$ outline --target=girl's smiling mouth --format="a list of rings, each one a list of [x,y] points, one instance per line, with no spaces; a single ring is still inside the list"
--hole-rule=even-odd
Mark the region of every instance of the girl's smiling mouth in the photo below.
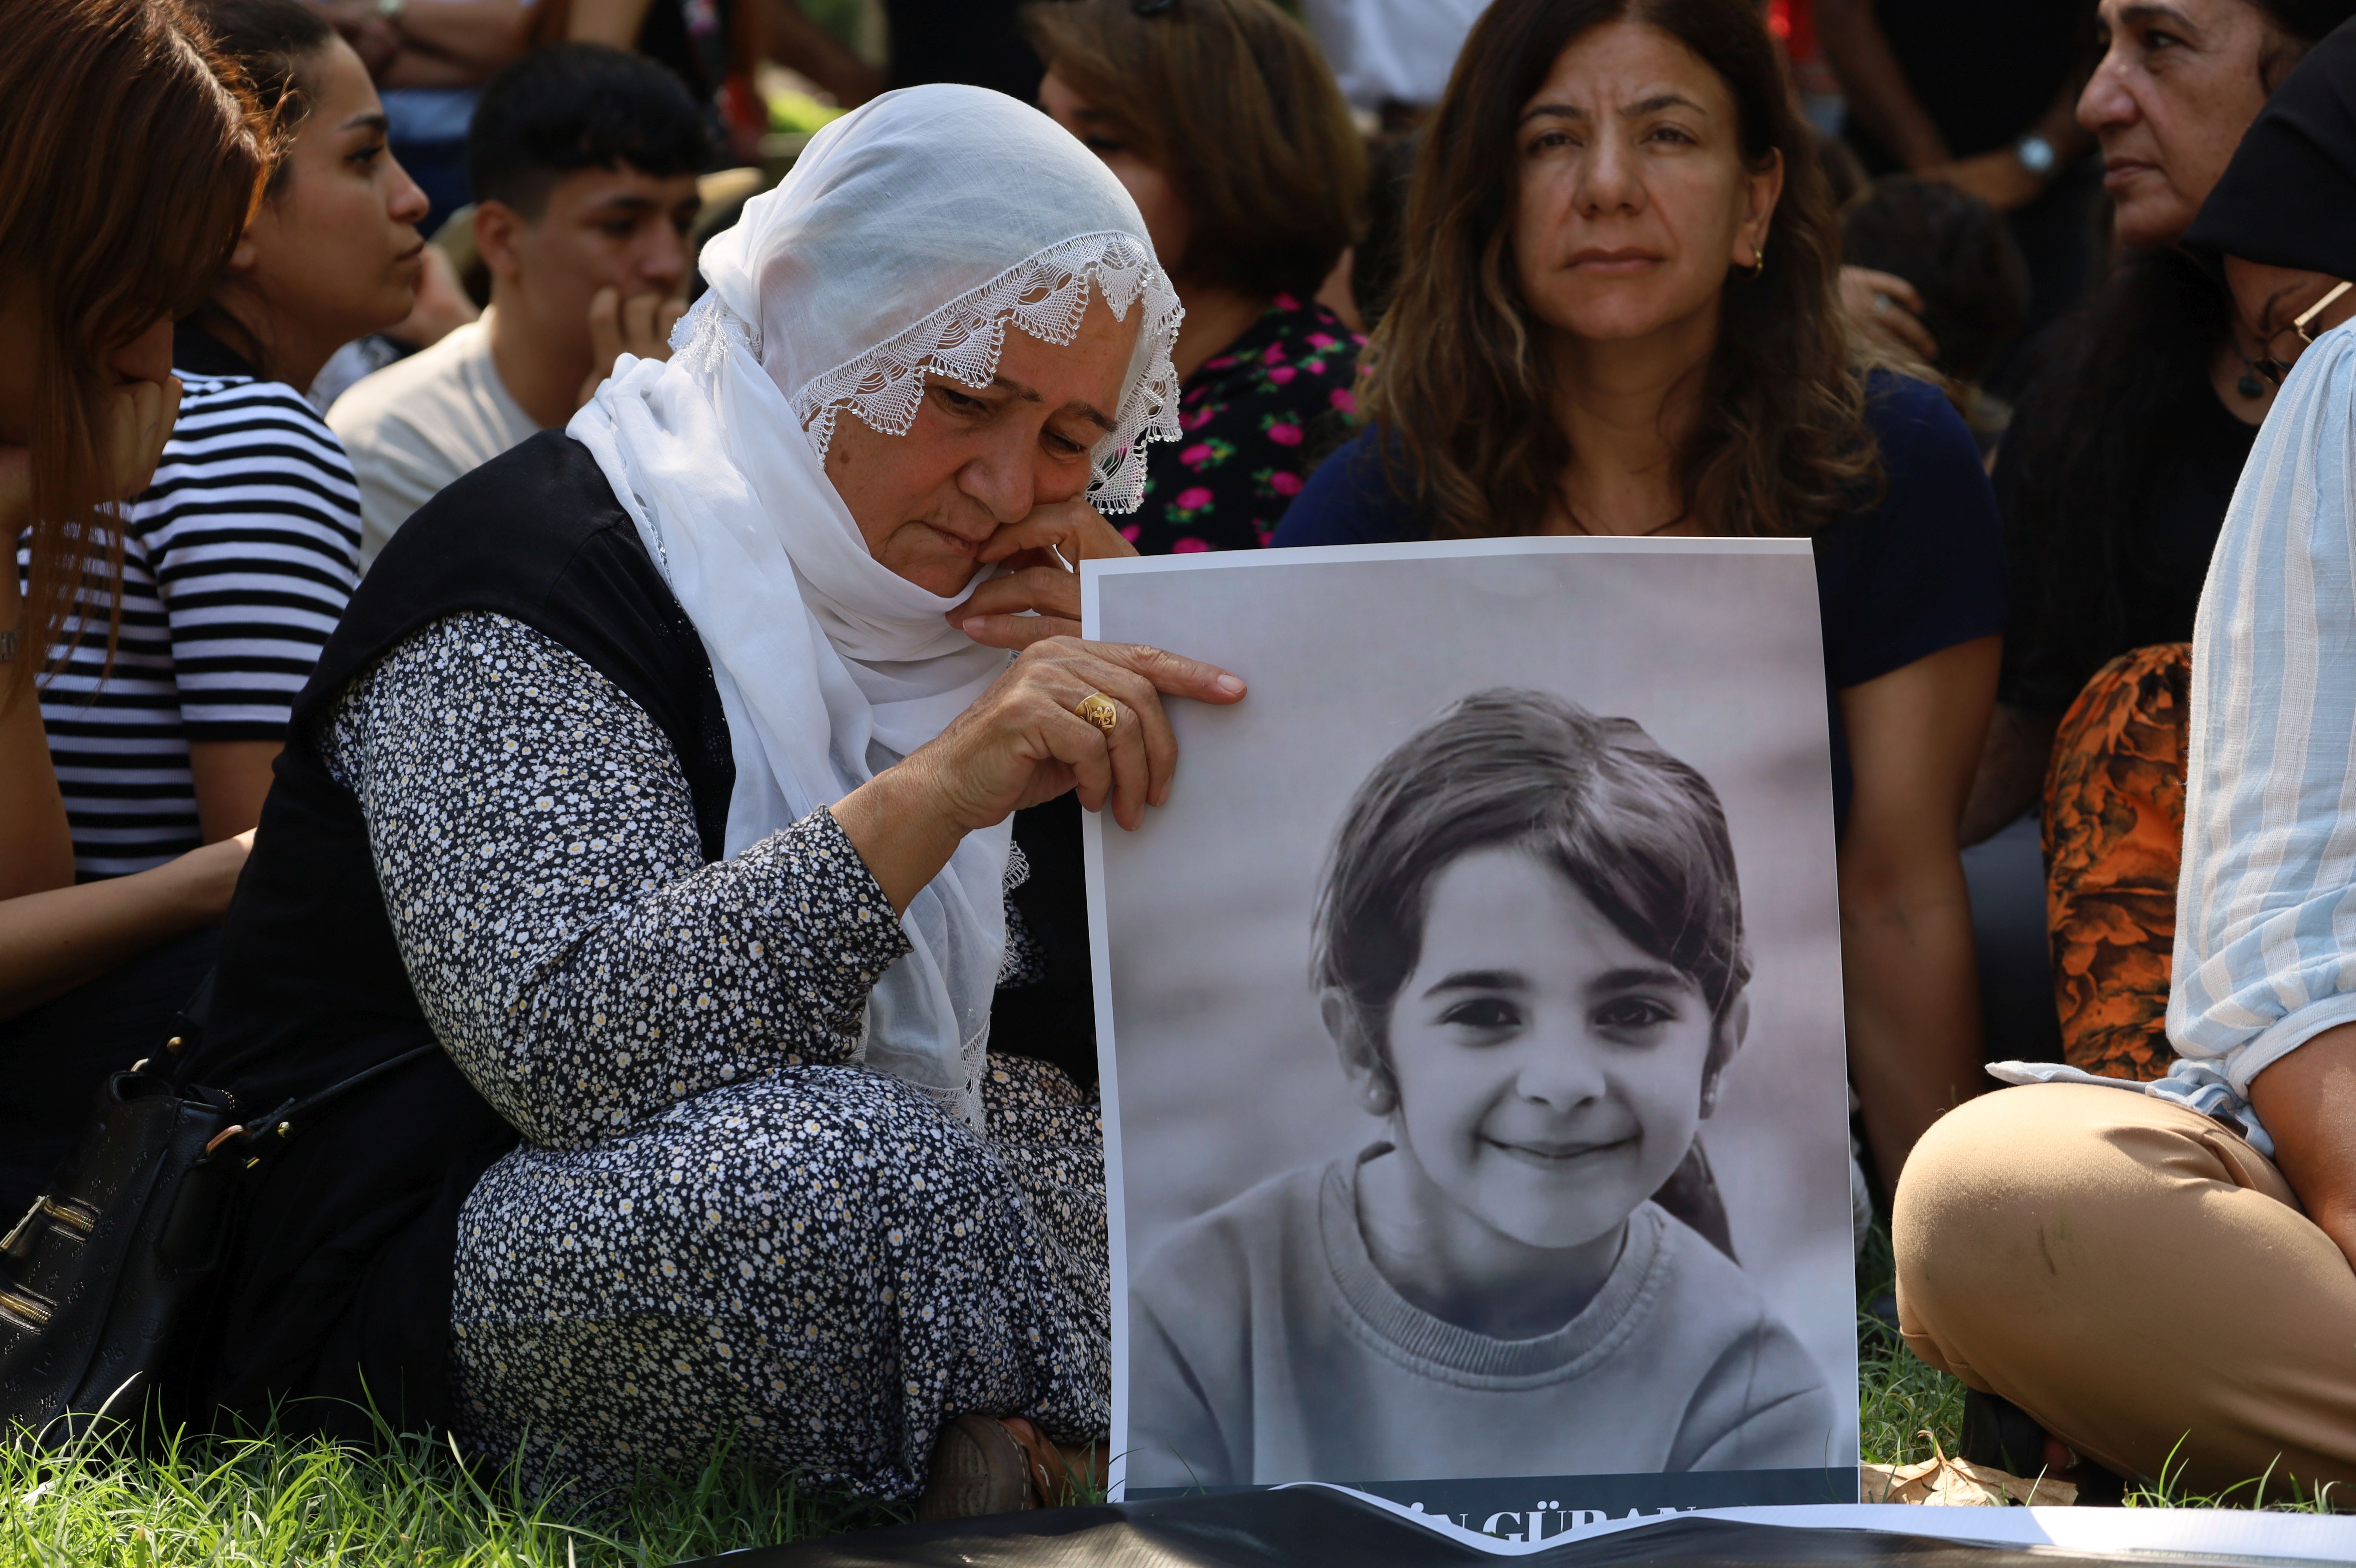
[[[1601,1142],[1537,1140],[1508,1141],[1483,1136],[1482,1141],[1489,1147],[1514,1158],[1544,1169],[1556,1169],[1590,1157],[1633,1148],[1641,1140],[1641,1134],[1632,1134],[1620,1139]]]

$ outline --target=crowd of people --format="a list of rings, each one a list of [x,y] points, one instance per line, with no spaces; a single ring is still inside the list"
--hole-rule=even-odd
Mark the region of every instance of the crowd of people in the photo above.
[[[1109,1412],[1109,1270],[1079,811],[1134,827],[1166,798],[1177,756],[1165,703],[1248,701],[1243,681],[1173,649],[1083,641],[1075,562],[1144,553],[1548,534],[1808,538],[1819,582],[1858,1181],[1890,1221],[1905,1342],[1967,1383],[2002,1464],[2223,1486],[2274,1468],[2308,1488],[2356,1478],[2356,939],[2345,920],[2356,796],[2356,0],[2105,0],[1951,11],[1852,0],[1494,0],[1490,5],[1203,0],[894,5],[880,64],[792,2],[27,0],[0,69],[0,513],[16,555],[0,604],[0,1219],[36,1200],[109,1072],[160,1052],[177,1081],[274,1105],[369,1072],[248,1180],[216,1284],[174,1339],[177,1402],[365,1438],[380,1415],[593,1490],[699,1461],[723,1434],[809,1478],[957,1516],[1023,1505],[1100,1463]],[[843,109],[755,194],[714,176],[759,147],[759,62],[787,64]],[[1848,105],[1841,135],[1818,124],[1803,36]]]

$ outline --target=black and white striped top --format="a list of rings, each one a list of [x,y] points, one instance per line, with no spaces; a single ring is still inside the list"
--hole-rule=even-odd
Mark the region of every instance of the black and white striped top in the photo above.
[[[184,400],[152,485],[128,509],[120,638],[108,672],[105,620],[92,593],[89,632],[41,695],[43,720],[70,823],[80,878],[89,880],[145,869],[201,844],[188,757],[189,742],[283,740],[292,706],[358,583],[359,488],[345,453],[317,413],[292,386],[263,380],[215,338],[183,325],[174,348]]]

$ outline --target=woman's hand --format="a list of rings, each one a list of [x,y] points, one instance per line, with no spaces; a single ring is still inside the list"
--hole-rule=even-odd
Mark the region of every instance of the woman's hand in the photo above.
[[[1141,827],[1146,806],[1168,800],[1178,752],[1161,699],[1165,693],[1227,706],[1240,699],[1247,690],[1241,679],[1215,667],[1147,646],[1087,642],[1059,635],[1029,646],[989,690],[932,741],[832,806],[834,816],[898,912],[939,872],[964,836],[1076,787],[1082,805],[1092,811],[1108,808],[1126,829]],[[1080,702],[1098,692],[1113,699],[1118,716],[1109,734],[1076,712]]]
[[[976,557],[984,566],[1006,562],[1010,572],[981,583],[948,618],[977,641],[990,646],[1021,650],[1047,639],[1080,635],[1080,586],[1076,565],[1083,560],[1135,557],[1139,552],[1086,502],[1072,500],[1041,505],[1019,522],[1003,526],[986,541]]]
[[[1925,305],[1912,284],[1895,274],[1846,264],[1838,272],[1838,293],[1843,310],[1864,335],[1905,356],[1918,358],[1926,365],[1934,364],[1938,351],[1937,342],[1921,319]]]
[[[181,394],[181,382],[168,375],[163,381],[133,380],[113,388],[107,395],[97,434],[104,480],[105,499],[125,500],[148,488],[175,424]],[[32,523],[31,450],[24,446],[0,444],[0,533],[11,542]],[[15,603],[15,569],[11,564],[9,603]],[[0,625],[14,625],[14,617],[0,616]]]
[[[175,425],[183,389],[177,377],[167,377],[163,381],[134,380],[112,389],[100,435],[109,464],[108,496],[127,500],[148,488]]]

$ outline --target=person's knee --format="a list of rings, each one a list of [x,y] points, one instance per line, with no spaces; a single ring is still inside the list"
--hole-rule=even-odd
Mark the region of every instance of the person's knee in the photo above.
[[[2087,1190],[2087,1175],[2107,1163],[2114,1099],[2131,1106],[2130,1097],[2116,1090],[2040,1084],[2001,1091],[1960,1105],[1935,1123],[1912,1152],[1898,1186],[1891,1217],[1900,1305],[1910,1339],[1925,1335],[1944,1341],[1989,1307],[2016,1310],[2025,1305],[2030,1281],[2051,1288],[2062,1284],[2051,1233],[2056,1220],[2098,1198]]]

